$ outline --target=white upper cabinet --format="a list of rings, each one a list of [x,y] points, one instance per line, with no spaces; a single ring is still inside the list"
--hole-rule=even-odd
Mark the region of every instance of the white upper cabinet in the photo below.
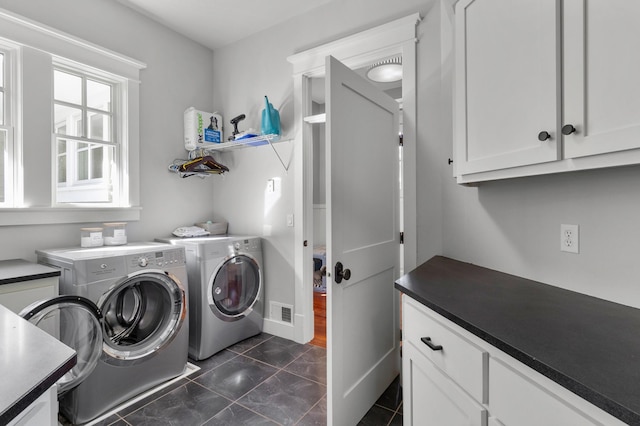
[[[593,0],[573,1],[547,0],[462,0],[456,4],[455,29],[456,68],[455,75],[455,174],[460,184],[496,179],[640,163],[640,117],[640,50],[636,46],[640,37],[640,2],[633,0]]]
[[[564,125],[573,125],[577,131],[564,138],[565,159],[636,148],[640,147],[640,2],[633,0],[587,0],[587,1],[564,1],[564,74],[563,78],[564,96]]]
[[[457,171],[460,175],[557,160],[559,155],[556,129],[559,89],[556,77],[558,70],[558,11],[554,1],[464,0],[458,3],[456,13],[456,107]],[[545,130],[550,136],[541,142],[537,136]]]

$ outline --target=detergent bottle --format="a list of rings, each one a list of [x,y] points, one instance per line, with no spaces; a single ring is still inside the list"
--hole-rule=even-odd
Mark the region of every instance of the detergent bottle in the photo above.
[[[273,106],[269,101],[267,96],[265,96],[265,107],[262,111],[261,128],[261,133],[264,135],[271,134],[275,134],[280,135],[281,130],[280,125],[280,119],[279,112]]]

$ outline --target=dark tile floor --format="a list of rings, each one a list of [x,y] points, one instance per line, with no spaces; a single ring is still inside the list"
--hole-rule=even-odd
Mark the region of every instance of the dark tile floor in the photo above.
[[[301,425],[326,425],[326,350],[320,347],[300,344],[264,333],[239,343],[203,361],[189,361],[199,366],[200,370],[143,400],[131,405],[98,424],[119,426],[132,425],[174,425],[178,426],[197,425]],[[364,417],[358,425],[402,425],[402,403],[399,379],[396,379]]]

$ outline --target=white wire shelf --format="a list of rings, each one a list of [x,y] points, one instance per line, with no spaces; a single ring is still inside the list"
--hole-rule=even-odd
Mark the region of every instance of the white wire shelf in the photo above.
[[[280,155],[273,145],[275,143],[289,141],[292,139],[281,139],[281,136],[277,134],[267,134],[228,142],[218,143],[197,144],[197,147],[195,151],[200,150],[201,152],[228,151],[265,145],[270,145],[285,171],[288,172],[288,165],[285,164]]]
[[[280,142],[280,135],[274,134],[269,134],[267,135],[263,135],[232,141],[220,143],[215,143],[197,144],[197,149],[201,149],[207,151],[222,151],[233,150],[243,148],[252,147],[275,143]]]

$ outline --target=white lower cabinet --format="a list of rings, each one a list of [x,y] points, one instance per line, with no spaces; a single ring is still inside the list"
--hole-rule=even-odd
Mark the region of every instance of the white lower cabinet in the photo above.
[[[432,425],[487,426],[487,410],[468,395],[450,378],[446,375],[422,354],[412,343],[403,346],[403,389],[404,393],[403,400],[404,410],[403,408],[404,425]]]
[[[403,382],[404,426],[426,426],[430,425],[447,426],[538,426],[542,425],[557,426],[622,426],[624,423],[534,370],[404,294],[402,311],[403,319]]]
[[[547,389],[534,382],[522,373],[512,368],[497,358],[491,357],[490,362],[490,376],[489,380],[491,400],[490,404],[492,413],[506,425],[534,426],[541,425],[548,425],[583,426],[600,424]]]
[[[37,301],[49,299],[58,296],[58,277],[50,277],[23,281],[8,284],[0,285],[0,304],[17,314],[24,308],[30,304]]]
[[[53,426],[58,424],[57,418],[58,412],[57,389],[57,385],[53,385],[9,423],[8,426],[42,426],[49,425]]]

